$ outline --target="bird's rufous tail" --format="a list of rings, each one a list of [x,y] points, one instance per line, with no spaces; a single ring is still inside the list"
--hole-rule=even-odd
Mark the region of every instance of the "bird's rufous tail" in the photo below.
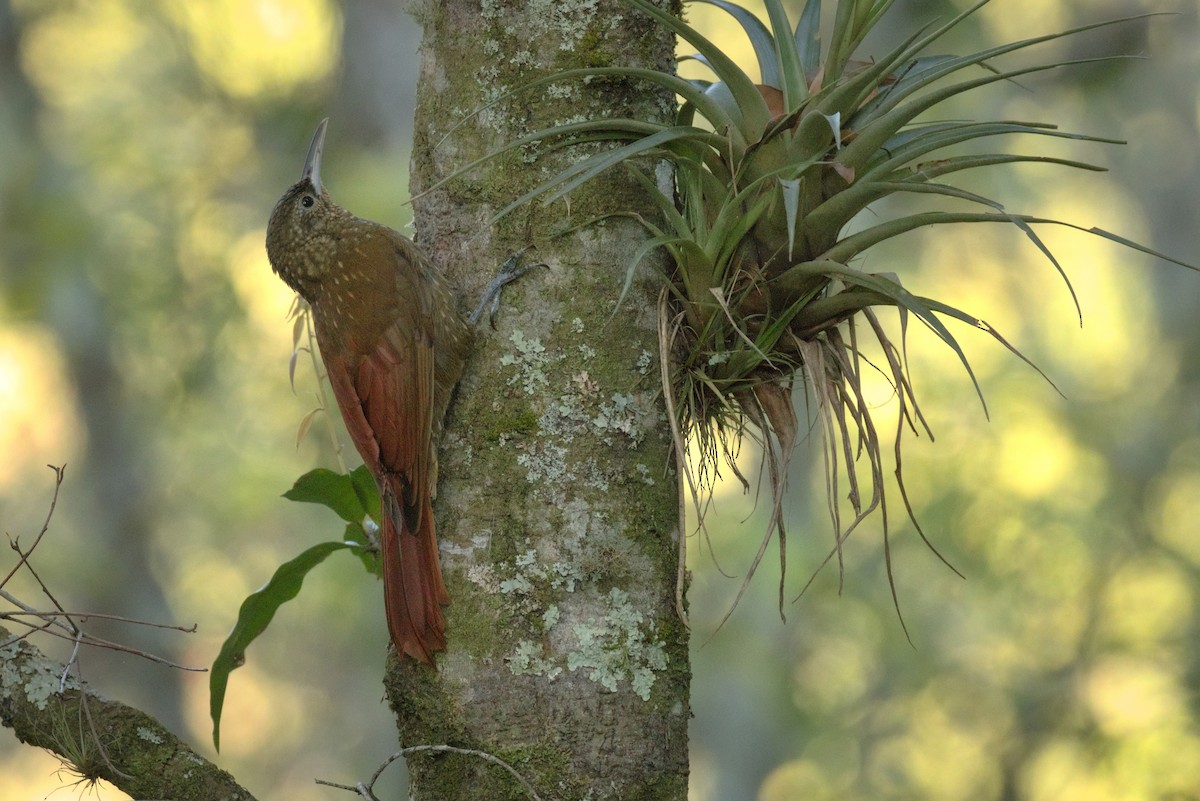
[[[442,580],[432,505],[427,493],[422,493],[420,514],[405,514],[399,480],[393,477],[394,486],[384,487],[382,555],[386,616],[392,642],[398,654],[406,654],[422,662],[433,664],[432,653],[446,649],[445,622],[441,607],[449,602],[449,595]]]

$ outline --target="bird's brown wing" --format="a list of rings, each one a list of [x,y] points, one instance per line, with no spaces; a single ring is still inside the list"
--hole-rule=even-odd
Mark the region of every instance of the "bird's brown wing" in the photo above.
[[[377,481],[383,498],[383,566],[388,624],[396,649],[429,663],[431,652],[444,647],[444,620],[439,606],[449,600],[440,573],[430,497],[434,362],[428,291],[416,272],[411,244],[397,236],[380,236],[355,242],[346,259],[353,263],[390,265],[391,270],[328,287],[316,304],[317,334],[329,380],[350,436]],[[321,324],[336,312],[337,325]]]
[[[352,441],[376,478],[396,473],[405,484],[417,489],[418,477],[428,477],[431,452],[434,374],[433,343],[429,291],[421,281],[414,263],[413,245],[387,229],[379,227],[369,236],[360,236],[344,244],[337,261],[350,265],[334,280],[327,280],[314,308],[317,338],[333,391]],[[417,500],[413,491],[405,494],[410,504]]]

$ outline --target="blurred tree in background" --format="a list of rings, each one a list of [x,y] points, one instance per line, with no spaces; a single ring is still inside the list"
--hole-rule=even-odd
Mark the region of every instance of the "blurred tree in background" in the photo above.
[[[271,273],[262,245],[266,219],[277,195],[293,179],[314,119],[327,112],[345,119],[340,152],[361,156],[329,160],[340,176],[341,199],[358,212],[404,228],[408,130],[413,82],[390,77],[414,74],[419,30],[404,12],[387,4],[355,4],[345,10],[322,0],[281,3],[138,4],[106,2],[1,3],[0,177],[3,234],[0,375],[5,418],[2,517],[7,533],[32,535],[45,511],[52,476],[44,463],[68,463],[67,479],[43,564],[68,607],[161,621],[197,622],[202,634],[190,637],[100,626],[97,632],[193,666],[210,663],[241,602],[287,555],[316,540],[322,521],[278,498],[301,471],[328,459],[316,437],[295,445],[296,425],[315,401],[288,388],[290,294]],[[349,752],[385,756],[396,737],[377,684],[386,639],[376,603],[349,565],[330,565],[326,584],[308,587],[274,653],[257,653],[245,671],[223,762],[255,787],[277,787],[293,798],[313,797],[312,776],[338,777]],[[98,651],[84,655],[84,674],[109,694],[145,709],[197,743],[207,742],[207,680]],[[18,748],[6,730],[0,777],[0,798],[38,797],[57,784],[53,759]],[[356,700],[333,699],[326,690],[333,685],[365,688]],[[314,723],[327,714],[345,715],[337,726]]]
[[[918,515],[966,583],[931,558],[908,527],[892,540],[901,601],[916,648],[909,647],[891,609],[879,545],[865,528],[850,541],[844,592],[830,569],[778,620],[768,567],[725,628],[708,638],[739,586],[716,570],[707,550],[692,547],[694,652],[693,799],[1031,799],[1200,798],[1200,637],[1196,594],[1200,554],[1200,280],[1084,235],[1044,231],[1079,291],[1085,327],[1076,328],[1069,298],[1026,240],[1009,232],[970,228],[910,236],[870,255],[878,271],[894,259],[996,326],[1052,376],[1065,399],[984,336],[964,341],[993,411],[987,424],[957,366],[917,331],[909,350],[938,442],[911,442],[906,465]],[[261,243],[270,206],[292,178],[315,119],[327,114],[339,119],[339,147],[326,156],[342,205],[402,230],[406,220],[407,144],[419,29],[395,4],[268,0],[154,5],[112,0],[0,0],[0,453],[0,522],[10,536],[30,537],[41,524],[53,482],[45,463],[69,464],[62,499],[38,564],[68,608],[201,626],[195,636],[95,625],[96,632],[190,665],[209,665],[242,600],[285,558],[327,534],[328,522],[278,498],[300,472],[331,459],[315,436],[295,445],[296,426],[314,402],[288,388],[289,292],[271,275]],[[1106,29],[1069,46],[1149,56],[1096,68],[1058,71],[990,91],[993,118],[1044,119],[1069,129],[1130,139],[1124,149],[1065,143],[1063,153],[1112,166],[1107,177],[1027,168],[988,176],[1009,206],[1109,229],[1197,263],[1197,5],[1179,0],[1180,15]],[[349,560],[323,568],[254,650],[226,704],[221,763],[252,789],[298,800],[331,797],[312,778],[353,781],[395,750],[395,731],[377,684],[386,638],[381,606]],[[87,651],[83,674],[97,689],[147,710],[197,745],[208,742],[207,680],[121,655]],[[1100,18],[1164,9],[1148,0],[1086,4],[998,0],[942,49],[967,50]],[[815,568],[831,545],[816,447],[793,463],[789,563],[798,573]],[[55,759],[22,746],[0,733],[0,798],[38,799],[62,784]],[[730,488],[709,521],[718,564],[732,574],[745,570],[760,508]],[[877,35],[893,40],[960,4],[900,2]],[[691,19],[728,49],[741,46],[725,19],[694,10]]]

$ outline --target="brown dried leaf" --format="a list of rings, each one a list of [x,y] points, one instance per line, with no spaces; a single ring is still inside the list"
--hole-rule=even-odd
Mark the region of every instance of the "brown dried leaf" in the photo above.
[[[303,439],[307,433],[315,417],[319,412],[323,411],[321,407],[316,407],[308,413],[302,419],[298,427],[296,438],[296,447],[298,449]]]
[[[299,344],[307,322],[307,314],[301,311],[295,315],[295,319],[293,324],[292,335],[293,349],[297,348]]]
[[[757,84],[756,87],[766,103],[769,112],[772,120],[776,119],[783,116],[787,113],[784,103],[784,94],[777,88],[769,85]]]

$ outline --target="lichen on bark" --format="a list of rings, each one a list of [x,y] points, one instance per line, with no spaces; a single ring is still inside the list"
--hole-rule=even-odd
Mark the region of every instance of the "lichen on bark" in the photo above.
[[[50,751],[62,761],[64,770],[86,784],[103,779],[135,798],[170,798],[185,801],[217,799],[224,801],[254,801],[253,797],[226,773],[196,752],[146,713],[96,694],[76,678],[67,667],[48,658],[27,641],[0,626],[0,723],[11,729],[21,742]]]
[[[498,754],[550,798],[683,799],[686,795],[688,694],[687,632],[673,610],[677,540],[676,485],[658,378],[654,302],[662,278],[650,267],[638,273],[628,298],[616,309],[627,262],[645,235],[629,219],[579,225],[615,210],[652,213],[646,198],[619,173],[604,177],[551,208],[532,203],[491,228],[489,217],[580,152],[518,149],[413,201],[418,240],[461,290],[465,308],[508,255],[530,244],[529,259],[546,263],[508,289],[494,329],[484,328],[446,426],[438,504],[443,565],[454,601],[447,610],[450,644],[436,675],[415,666],[394,664],[387,680],[406,746],[446,742]],[[411,183],[416,192],[525,133],[588,114],[664,120],[673,100],[648,86],[609,81],[546,87],[504,96],[532,79],[564,69],[620,62],[667,68],[673,56],[673,39],[618,0],[513,3],[458,1],[422,4],[419,16],[425,27]],[[422,754],[409,760],[415,794],[435,799],[525,797],[511,778],[480,760]]]

